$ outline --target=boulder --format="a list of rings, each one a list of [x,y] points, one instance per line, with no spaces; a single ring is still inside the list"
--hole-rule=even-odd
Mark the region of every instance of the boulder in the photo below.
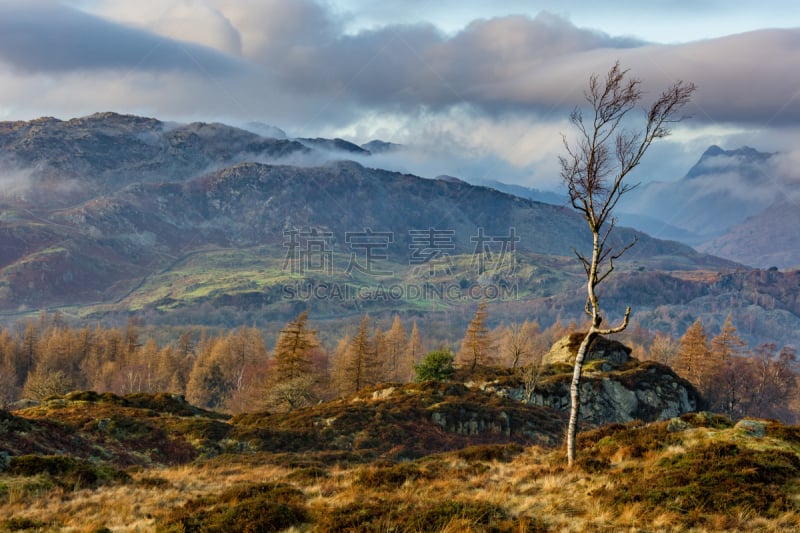
[[[630,361],[631,348],[617,341],[598,336],[589,348],[585,362],[599,360],[606,361],[609,365],[619,367]],[[543,365],[558,363],[574,365],[578,349],[586,333],[577,332],[566,336],[554,343],[549,351],[543,358]]]

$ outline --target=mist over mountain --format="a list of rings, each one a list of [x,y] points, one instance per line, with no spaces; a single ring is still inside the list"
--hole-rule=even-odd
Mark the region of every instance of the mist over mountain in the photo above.
[[[796,193],[798,179],[795,168],[784,154],[762,152],[746,146],[733,150],[725,150],[717,146],[710,146],[683,178],[672,182],[656,182],[644,184],[632,190],[620,204],[620,219],[623,224],[631,225],[658,237],[675,239],[710,253],[752,266],[790,268],[800,264],[800,236],[791,230],[791,220],[799,217]]]
[[[623,212],[652,218],[689,233],[692,244],[699,244],[720,235],[729,228],[763,209],[777,199],[778,192],[769,187],[770,181],[768,161],[773,155],[760,152],[748,147],[727,151],[712,145],[682,179],[672,182],[656,182],[643,184],[629,192],[620,207]]]
[[[302,143],[283,139],[266,138],[252,132],[217,123],[170,124],[155,119],[109,113],[97,113],[90,116],[64,121],[48,117],[26,122],[21,121],[0,123],[0,172],[4,176],[25,175],[25,182],[10,190],[15,198],[32,206],[65,205],[90,198],[100,193],[111,193],[132,183],[183,180],[198,174],[246,160],[276,161],[308,151]]]
[[[350,154],[367,164],[374,155],[367,149],[340,139],[279,139],[220,124],[171,124],[148,118],[103,113],[65,121],[45,118],[27,122],[0,123],[0,183],[20,185],[6,188],[0,202],[0,312],[10,319],[43,308],[64,308],[77,317],[101,317],[108,313],[150,312],[159,320],[214,324],[235,322],[245,312],[248,320],[286,320],[304,308],[331,320],[362,313],[404,312],[431,322],[468,320],[469,299],[324,300],[287,298],[286,284],[353,286],[372,294],[382,286],[514,287],[514,297],[496,307],[497,320],[534,316],[543,323],[581,318],[585,278],[573,254],[590,246],[584,221],[571,208],[528,199],[500,190],[556,199],[542,192],[492,182],[480,187],[451,176],[433,180],[346,160]],[[639,240],[619,264],[604,297],[609,315],[618,315],[632,302],[641,325],[679,333],[699,315],[710,324],[721,324],[728,312],[748,328],[744,334],[748,341],[785,340],[786,332],[800,330],[800,309],[791,273],[775,272],[763,280],[735,262],[702,253],[673,240],[662,240],[620,225],[612,235],[613,247]],[[295,272],[286,269],[298,234],[312,237],[304,251],[329,262],[327,271]],[[723,152],[704,155],[706,168],[728,160],[769,162],[773,156]],[[476,267],[484,258],[497,259],[512,241],[515,253],[511,266],[502,272]],[[380,276],[353,268],[365,254],[371,254]],[[374,141],[367,146],[401,156],[403,147]],[[699,183],[712,173],[695,172],[686,182]],[[425,261],[437,257],[436,269]]]

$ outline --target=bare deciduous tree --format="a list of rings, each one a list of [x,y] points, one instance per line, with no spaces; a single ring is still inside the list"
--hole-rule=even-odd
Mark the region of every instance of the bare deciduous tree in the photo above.
[[[632,77],[617,62],[602,80],[596,73],[590,77],[585,97],[590,109],[590,115],[585,117],[578,107],[571,113],[570,122],[578,129],[578,139],[573,145],[564,137],[566,156],[560,157],[562,179],[567,187],[572,206],[582,214],[587,222],[593,238],[591,256],[575,251],[584,268],[587,278],[587,299],[585,311],[591,322],[577,353],[571,385],[571,405],[567,439],[567,453],[569,465],[575,464],[575,441],[579,410],[579,389],[582,367],[588,349],[597,336],[621,332],[627,327],[630,310],[629,306],[621,323],[614,327],[602,327],[602,316],[596,287],[614,271],[614,261],[635,244],[635,240],[617,249],[609,243],[608,238],[616,224],[612,213],[620,198],[635,186],[626,181],[626,177],[639,163],[653,141],[670,135],[669,125],[682,119],[681,109],[688,103],[695,88],[694,84],[678,81],[661,94],[645,111],[643,128],[631,129],[626,128],[629,113],[636,108],[643,97],[640,80]]]

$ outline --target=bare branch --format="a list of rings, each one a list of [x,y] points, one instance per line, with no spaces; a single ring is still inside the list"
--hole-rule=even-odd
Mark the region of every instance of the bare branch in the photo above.
[[[613,328],[598,330],[597,333],[601,335],[609,335],[617,333],[624,331],[627,327],[629,322],[629,318],[631,310],[631,306],[628,306],[625,313],[623,318],[623,322],[619,325]]]
[[[588,276],[590,269],[590,261],[582,254],[575,249],[573,247],[573,252],[579,260],[581,263],[587,275]]]
[[[631,242],[624,247],[621,251],[616,254],[611,255],[608,260],[609,266],[606,272],[598,277],[596,283],[597,284],[601,283],[614,269],[614,261],[620,258],[624,253],[635,245],[639,239],[635,235]]]

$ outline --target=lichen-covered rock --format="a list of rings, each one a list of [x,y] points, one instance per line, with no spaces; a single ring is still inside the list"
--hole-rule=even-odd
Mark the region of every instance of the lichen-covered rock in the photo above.
[[[736,429],[748,435],[756,437],[764,437],[766,434],[766,422],[760,420],[744,419],[736,423],[735,428]]]
[[[630,360],[631,349],[623,344],[617,341],[598,336],[589,348],[585,361],[602,360],[614,366],[622,366]],[[577,352],[585,334],[580,331],[566,336],[555,342],[549,351],[543,358],[543,364],[565,363],[570,365],[574,364]]]

